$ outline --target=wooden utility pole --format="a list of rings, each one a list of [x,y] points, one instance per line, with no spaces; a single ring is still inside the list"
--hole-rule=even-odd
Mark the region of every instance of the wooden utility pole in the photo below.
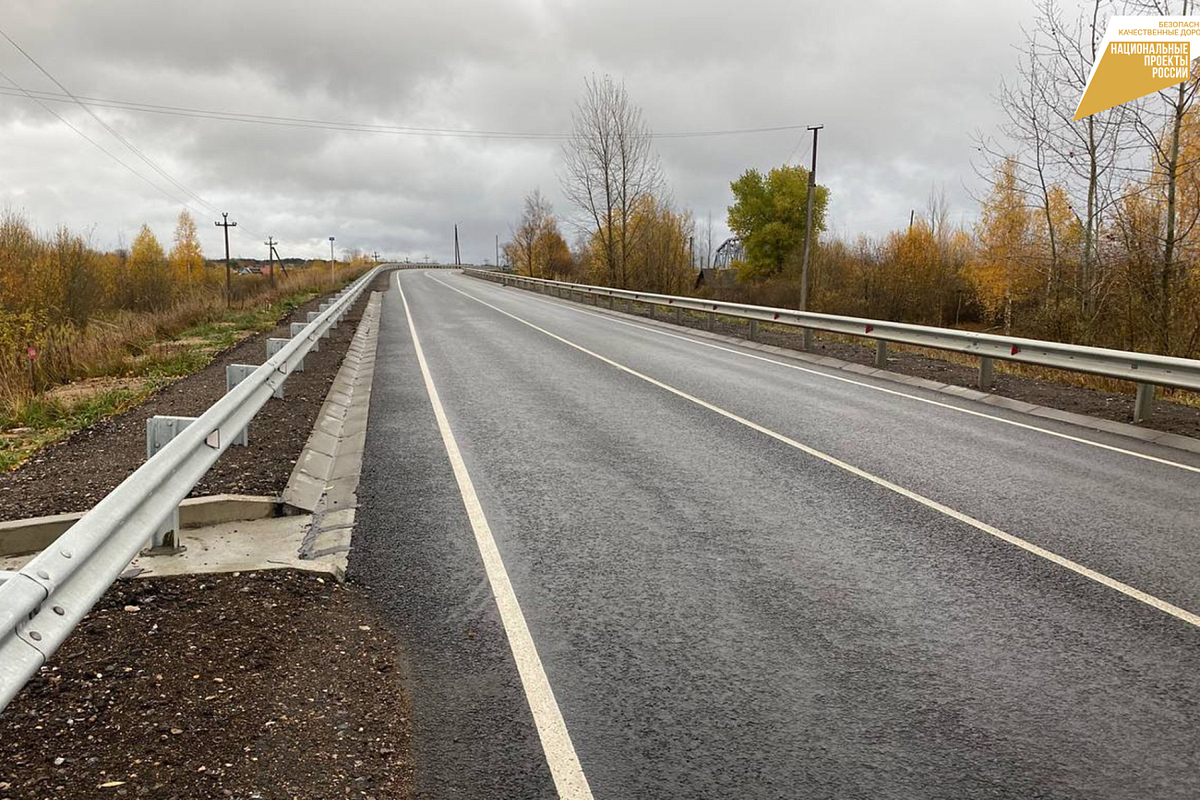
[[[813,204],[816,187],[817,146],[819,130],[823,128],[823,124],[818,126],[807,126],[813,133],[812,157],[806,201],[806,216],[805,237],[803,251],[799,311],[807,311],[808,287],[808,276],[811,244]]]
[[[216,226],[224,228],[225,257],[226,279],[226,294],[227,308],[231,305],[232,292],[231,291],[231,271],[230,260],[229,237],[228,231],[230,227],[237,227],[237,222],[228,222],[228,212],[222,212],[223,220],[214,223]]]
[[[274,262],[274,245],[277,243],[269,235],[268,241],[264,243],[268,246],[269,250],[268,254],[269,258],[270,281],[273,288],[275,285]]]
[[[272,245],[270,249],[272,255],[275,260],[279,261],[281,269],[285,278],[288,274],[282,259],[278,253],[277,249]]]

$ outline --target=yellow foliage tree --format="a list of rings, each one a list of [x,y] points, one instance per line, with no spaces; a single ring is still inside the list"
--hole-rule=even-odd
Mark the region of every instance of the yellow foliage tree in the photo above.
[[[1014,303],[1024,301],[1035,294],[1040,284],[1034,257],[1034,240],[1031,214],[1018,187],[1016,162],[1010,159],[1001,163],[993,180],[992,188],[984,204],[977,230],[978,249],[967,270],[968,277],[980,302],[991,318],[1002,317],[1006,334],[1011,332]]]
[[[126,264],[128,283],[132,290],[131,307],[141,309],[162,309],[170,303],[172,292],[171,269],[161,244],[147,225],[143,225],[132,245]]]
[[[179,215],[174,235],[174,246],[170,254],[170,263],[177,279],[188,283],[201,277],[204,264],[204,257],[199,243],[195,221],[187,210],[182,210]]]

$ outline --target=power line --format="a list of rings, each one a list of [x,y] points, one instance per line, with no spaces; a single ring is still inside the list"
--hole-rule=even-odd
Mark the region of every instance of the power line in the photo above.
[[[62,83],[4,31],[0,28],[0,34],[44,75],[61,89],[63,93],[87,112],[93,119],[144,162],[183,193],[214,212],[219,213],[218,208],[174,178],[125,137],[103,120],[87,105],[77,97]]]
[[[199,215],[197,211],[189,205],[136,170],[89,136],[31,94],[26,93],[28,97],[74,132],[83,138],[117,163],[161,193],[173,203],[178,203],[194,214]],[[0,71],[0,77],[12,85],[17,86],[8,75]]]
[[[526,140],[563,140],[571,138],[570,134],[554,132],[512,131],[479,129],[422,127],[259,114],[156,104],[66,94],[28,89],[28,93],[44,100],[55,102],[86,102],[99,107],[114,108],[144,113],[275,126],[410,136]],[[804,130],[806,126],[802,124],[728,129],[660,132],[647,134],[652,139],[699,138]],[[22,96],[16,92],[0,88],[0,94]]]

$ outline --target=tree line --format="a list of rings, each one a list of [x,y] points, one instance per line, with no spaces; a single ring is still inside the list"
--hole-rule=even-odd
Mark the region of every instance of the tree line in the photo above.
[[[927,208],[890,234],[846,240],[823,236],[832,198],[826,186],[816,187],[809,309],[816,311],[945,326],[961,326],[1039,338],[1191,357],[1200,355],[1200,111],[1195,107],[1200,71],[1172,88],[1077,121],[1073,120],[1111,14],[1189,15],[1191,1],[1148,0],[1123,4],[1094,0],[1067,13],[1055,0],[1036,0],[1036,20],[1019,49],[1017,79],[1002,84],[997,97],[1005,119],[999,130],[975,136],[976,168],[982,180],[978,219],[971,225],[951,225],[944,195],[932,190]],[[523,273],[657,292],[702,294],[730,300],[794,307],[797,303],[809,173],[800,165],[746,171],[731,182],[727,224],[744,246],[734,267],[735,281],[698,282],[698,269],[712,264],[712,235],[672,201],[647,123],[623,86],[606,76],[588,79],[574,112],[571,136],[563,148],[560,178],[576,237],[570,247],[552,209],[539,191],[531,193],[504,253],[509,266]]]

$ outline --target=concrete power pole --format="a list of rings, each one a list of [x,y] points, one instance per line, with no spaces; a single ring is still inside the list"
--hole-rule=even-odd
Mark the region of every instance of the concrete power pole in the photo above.
[[[231,274],[229,240],[229,227],[237,227],[237,222],[228,222],[228,213],[224,212],[222,214],[223,220],[214,223],[216,226],[224,228],[225,257],[226,279],[226,297],[227,307],[231,306]]]
[[[799,311],[807,311],[808,289],[808,278],[812,231],[812,218],[814,198],[816,191],[817,145],[818,139],[818,133],[824,125],[807,126],[813,133],[812,159],[808,182],[806,202],[806,214],[805,237],[803,251]],[[805,349],[809,349],[811,342],[810,328],[805,328],[803,337]]]
[[[331,257],[330,261],[331,273],[331,285],[336,283],[335,267],[334,246],[335,237],[331,236],[329,237]]]

